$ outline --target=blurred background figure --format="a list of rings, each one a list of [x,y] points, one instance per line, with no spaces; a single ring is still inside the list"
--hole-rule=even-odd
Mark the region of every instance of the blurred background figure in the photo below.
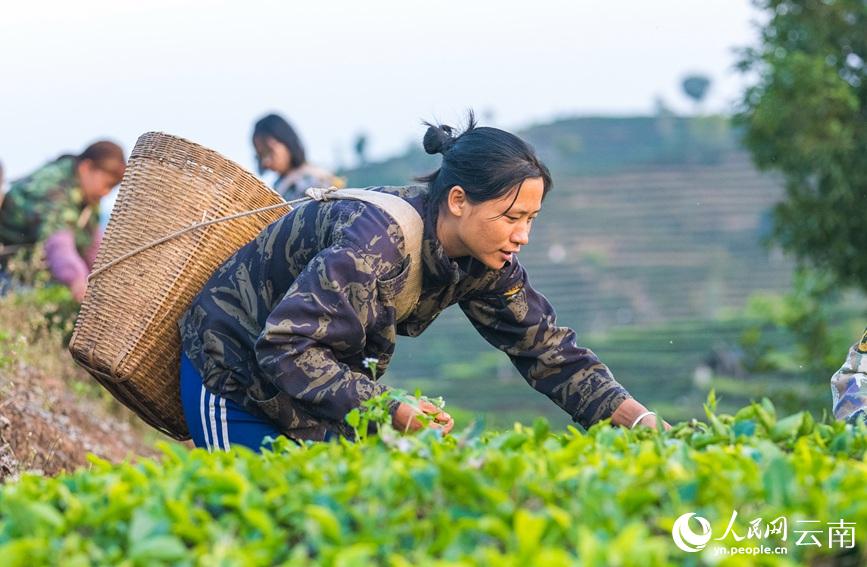
[[[867,422],[867,330],[866,328],[860,340],[850,348],[843,366],[831,377],[832,401],[832,408],[835,418],[855,424],[859,421]]]
[[[3,198],[5,191],[5,176],[2,162],[0,162],[0,206],[2,206]]]
[[[2,245],[0,245],[0,296],[4,295],[9,284],[8,277],[2,267]],[[2,162],[0,162],[0,206],[2,206],[5,192],[5,177]]]
[[[3,278],[28,283],[51,280],[68,286],[74,299],[79,302],[83,299],[88,276],[101,240],[99,202],[121,181],[125,168],[125,160],[122,148],[111,141],[99,141],[87,147],[79,156],[65,155],[43,166],[28,176],[13,182],[0,207],[0,271],[6,272]]]
[[[303,196],[305,190],[311,187],[343,186],[345,181],[326,170],[315,166],[307,162],[304,147],[297,133],[285,119],[276,114],[269,114],[255,123],[252,140],[255,149],[260,175],[266,171],[274,171],[278,176],[273,188],[288,201]]]

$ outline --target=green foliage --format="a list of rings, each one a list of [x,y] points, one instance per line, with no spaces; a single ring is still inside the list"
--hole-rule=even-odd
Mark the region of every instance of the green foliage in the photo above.
[[[14,363],[15,357],[15,342],[13,336],[8,332],[0,329],[0,371],[6,370],[8,368]]]
[[[14,372],[4,372],[16,366],[24,366],[34,362],[25,354],[37,354],[42,361],[53,367],[59,359],[67,360],[67,353],[65,347],[71,337],[79,307],[66,287],[50,285],[27,289],[22,289],[0,298],[0,347],[0,396]]]
[[[748,355],[749,370],[764,372],[776,370],[793,371],[803,368],[814,375],[829,376],[839,367],[851,339],[845,331],[832,325],[838,294],[833,277],[807,269],[799,269],[795,275],[792,291],[782,296],[767,294],[757,294],[751,297],[745,310],[748,317],[756,321],[741,335],[741,343]],[[792,338],[788,345],[776,345],[767,339],[767,330],[783,330]]]
[[[68,344],[73,332],[75,322],[80,306],[73,298],[68,288],[61,285],[45,284],[30,288],[20,290],[3,299],[29,315],[29,321],[21,326],[30,329],[31,339],[36,337],[58,332],[64,345]]]
[[[51,479],[31,474],[0,488],[0,555],[6,565],[275,565],[525,565],[650,566],[713,563],[709,550],[691,556],[674,547],[671,532],[675,519],[690,511],[708,519],[720,535],[734,509],[739,513],[738,531],[744,534],[749,517],[855,522],[858,546],[867,544],[867,463],[867,427],[817,422],[806,412],[780,419],[770,401],[748,406],[733,415],[717,415],[708,399],[708,423],[685,422],[664,433],[644,428],[631,431],[599,424],[584,435],[571,427],[566,433],[551,432],[544,420],[496,433],[473,428],[443,439],[431,429],[417,436],[371,436],[361,441],[295,445],[280,437],[262,456],[242,449],[216,454],[165,444],[162,460],[115,465],[93,457],[91,468]],[[767,557],[767,565],[826,560],[838,549],[798,547],[790,536],[788,557]],[[743,545],[728,537],[725,545]]]
[[[405,403],[420,412],[417,418],[424,426],[428,425],[434,418],[422,412],[419,405],[420,400],[431,403],[440,409],[444,408],[445,403],[442,397],[430,398],[424,396],[417,390],[414,395],[410,395],[406,392],[398,388],[391,388],[379,396],[375,396],[363,402],[361,406],[348,412],[345,418],[346,422],[354,429],[356,439],[365,440],[374,425],[378,433],[393,436],[397,433],[391,426],[391,408],[398,403]]]
[[[24,246],[17,250],[12,256],[8,258],[5,270],[12,278],[14,285],[25,288],[40,287],[47,285],[50,281],[51,277],[44,259],[45,255],[43,242],[32,246]]]
[[[744,49],[740,68],[759,77],[757,83],[745,92],[739,119],[746,129],[745,141],[760,168],[780,171],[785,179],[787,199],[775,209],[775,237],[782,245],[801,259],[830,270],[840,282],[867,289],[867,238],[862,211],[867,201],[867,116],[867,68],[867,4],[860,0],[809,1],[805,0],[755,0],[755,4],[769,15],[758,49]]]

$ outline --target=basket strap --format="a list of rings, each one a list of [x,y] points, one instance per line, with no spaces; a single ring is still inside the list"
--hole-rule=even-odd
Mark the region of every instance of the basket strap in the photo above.
[[[407,317],[415,307],[421,292],[422,283],[421,250],[423,231],[423,221],[414,207],[404,200],[394,195],[360,189],[314,188],[306,189],[304,197],[290,201],[238,213],[224,217],[196,223],[134,249],[114,259],[89,273],[88,282],[117,264],[126,260],[146,250],[195,230],[214,224],[233,220],[281,208],[287,208],[287,212],[291,211],[294,205],[312,200],[319,201],[334,199],[355,199],[371,203],[385,211],[399,226],[404,236],[406,253],[410,259],[409,275],[405,287],[395,300],[396,318],[399,322]]]
[[[194,230],[218,223],[224,222],[281,208],[287,208],[287,213],[293,209],[292,205],[311,200],[307,197],[291,201],[268,206],[206,221],[196,223],[134,249],[124,254],[91,272],[88,277],[89,281],[115,265],[153,247],[183,235]]]
[[[315,200],[346,199],[356,199],[372,204],[386,212],[399,226],[404,236],[405,252],[409,260],[409,272],[405,286],[395,299],[396,320],[399,322],[408,317],[415,307],[421,294],[422,284],[422,268],[421,253],[423,234],[423,220],[414,207],[402,198],[391,194],[360,189],[323,190],[318,188],[310,188],[305,193]]]

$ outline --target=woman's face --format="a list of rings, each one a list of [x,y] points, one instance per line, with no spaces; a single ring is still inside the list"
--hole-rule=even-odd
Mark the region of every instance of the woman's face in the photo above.
[[[264,169],[272,171],[280,175],[284,175],[289,172],[291,163],[291,154],[289,150],[286,146],[270,136],[263,137],[254,137],[253,143],[260,166]]]
[[[77,170],[77,174],[79,185],[83,192],[85,201],[90,204],[98,203],[102,198],[108,195],[111,191],[122,179],[124,168],[124,163],[118,160],[116,163],[113,161],[108,163],[107,167],[101,168],[93,160],[85,159],[78,164]]]
[[[453,186],[446,203],[445,218],[440,214],[442,222],[437,231],[448,257],[472,256],[490,269],[500,269],[508,262],[528,243],[533,221],[541,209],[544,186],[542,178],[529,178],[503,197],[479,203],[470,202],[462,188]]]

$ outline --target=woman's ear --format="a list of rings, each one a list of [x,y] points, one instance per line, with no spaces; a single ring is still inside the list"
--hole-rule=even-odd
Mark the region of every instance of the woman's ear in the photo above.
[[[447,199],[447,202],[449,210],[454,216],[463,216],[466,206],[468,202],[466,194],[462,187],[455,185],[449,191]]]

